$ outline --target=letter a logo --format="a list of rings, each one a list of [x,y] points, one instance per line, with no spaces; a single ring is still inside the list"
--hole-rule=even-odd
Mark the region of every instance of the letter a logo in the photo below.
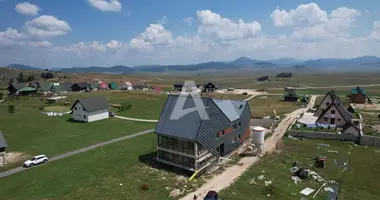
[[[197,88],[194,81],[185,81],[185,83],[179,96],[176,103],[173,111],[170,117],[170,120],[177,120],[186,115],[197,110],[199,115],[202,120],[208,120],[209,118],[202,100],[200,95],[197,92]],[[188,98],[188,94],[190,94],[193,101],[194,101],[195,107],[191,108],[183,109],[185,103]]]

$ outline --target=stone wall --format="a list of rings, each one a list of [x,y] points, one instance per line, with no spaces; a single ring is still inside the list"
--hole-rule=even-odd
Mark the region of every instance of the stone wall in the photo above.
[[[358,142],[358,137],[353,135],[348,135],[332,133],[324,132],[318,132],[306,131],[288,130],[286,134],[295,137],[300,137],[313,139],[317,139],[336,140],[349,141]]]
[[[364,135],[360,137],[360,145],[372,146],[378,148],[380,148],[380,137],[365,135]]]

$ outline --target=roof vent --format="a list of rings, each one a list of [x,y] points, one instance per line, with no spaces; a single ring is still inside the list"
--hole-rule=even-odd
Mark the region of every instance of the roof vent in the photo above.
[[[243,105],[241,105],[240,104],[239,109],[242,109]]]

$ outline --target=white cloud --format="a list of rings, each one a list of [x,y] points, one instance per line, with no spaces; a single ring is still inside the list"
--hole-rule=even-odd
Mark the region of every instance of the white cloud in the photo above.
[[[193,18],[189,17],[185,18],[183,18],[183,21],[189,25],[190,27],[192,24]]]
[[[36,18],[30,21],[27,21],[24,26],[26,30],[30,35],[38,37],[48,37],[59,36],[67,34],[71,29],[70,25],[65,21],[57,19],[56,17],[48,15],[43,15],[41,16]]]
[[[239,22],[235,22],[230,19],[224,18],[219,15],[220,14],[215,13],[210,10],[203,10],[199,11],[196,11],[197,17],[201,25],[198,28],[198,33],[217,37],[220,39],[241,39],[253,37],[257,35],[261,30],[261,25],[256,21],[249,23],[244,22],[241,18],[237,21]]]
[[[303,4],[299,5],[296,9],[291,9],[290,11],[282,10],[278,8],[273,11],[271,15],[274,25],[279,27],[286,26],[295,26],[310,25],[314,25],[322,23],[328,21],[328,16],[326,11],[321,10],[319,6],[315,3],[311,3],[309,4]]]
[[[152,45],[158,45],[165,44],[169,43],[172,39],[172,33],[164,28],[161,24],[150,24],[150,26],[146,28],[147,29],[138,36],[139,37],[133,38],[130,42],[130,47],[132,48],[150,50],[152,47]]]
[[[164,25],[168,23],[168,20],[166,16],[164,16],[159,20],[156,22],[159,24]]]
[[[88,0],[89,4],[94,7],[102,11],[107,12],[120,12],[122,7],[122,5],[119,0]]]
[[[340,7],[328,13],[320,8],[316,3],[312,3],[308,4],[303,4],[299,6],[295,9],[288,11],[284,10],[276,9],[272,12],[271,16],[273,23],[276,27],[293,27],[293,32],[291,37],[295,39],[310,39],[331,38],[345,36],[349,36],[348,29],[353,27],[357,17],[361,15],[361,12],[355,9],[344,7]]]
[[[38,15],[39,10],[40,10],[38,6],[34,4],[32,4],[28,2],[23,2],[25,3],[18,3],[15,8],[17,12],[19,12],[21,14],[26,15],[30,15],[34,16]]]
[[[369,38],[374,40],[376,41],[380,41],[380,20],[378,21],[373,22],[373,29],[369,36]]]
[[[116,40],[111,40],[110,42],[106,44],[107,47],[111,49],[115,49],[120,48],[123,46],[123,43]]]
[[[52,47],[53,45],[48,41],[38,41],[36,42],[29,42],[29,45],[33,47]]]

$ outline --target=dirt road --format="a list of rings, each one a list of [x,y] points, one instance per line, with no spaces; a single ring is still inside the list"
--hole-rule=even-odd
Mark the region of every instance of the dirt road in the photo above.
[[[179,200],[192,200],[194,195],[196,195],[199,197],[204,197],[209,190],[219,191],[226,188],[236,181],[239,177],[255,163],[259,160],[259,157],[245,157],[240,160],[239,165],[235,165],[231,167],[226,169],[223,173],[214,177],[196,191],[188,194],[184,197]],[[294,120],[297,117],[302,113],[309,109],[313,107],[315,100],[318,95],[313,95],[310,100],[309,105],[305,108],[299,109],[287,115],[279,124],[275,129],[271,137],[265,140],[264,149],[264,153],[268,153],[273,152],[276,148],[277,143],[281,140],[286,130]]]

